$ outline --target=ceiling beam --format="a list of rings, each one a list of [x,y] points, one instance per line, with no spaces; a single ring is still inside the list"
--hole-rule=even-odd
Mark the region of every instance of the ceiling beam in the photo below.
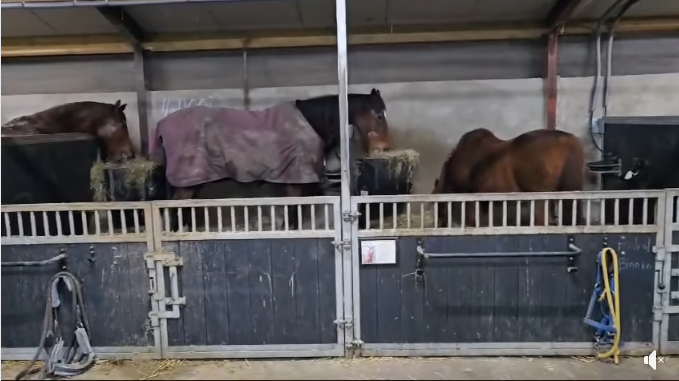
[[[559,28],[565,24],[577,11],[589,5],[594,0],[558,0],[554,5],[547,16],[546,23],[547,28],[551,30],[552,29]]]
[[[331,30],[279,31],[226,35],[222,33],[172,34],[150,35],[141,44],[144,50],[155,52],[207,51],[271,48],[315,47],[334,47],[336,38]],[[534,24],[485,26],[481,29],[464,29],[452,30],[448,27],[406,28],[392,32],[378,29],[363,29],[351,31],[348,40],[349,46],[412,43],[470,41],[526,40],[542,38],[552,30]],[[72,55],[133,53],[135,47],[119,35],[100,35],[96,36],[29,37],[3,38],[1,54],[3,58]],[[616,31],[617,34],[638,33],[679,33],[679,18],[647,18],[645,19],[628,19],[621,21]],[[595,22],[571,21],[562,35],[590,35],[595,27]]]
[[[133,18],[121,7],[98,7],[97,10],[103,16],[114,26],[118,29],[119,33],[123,34],[133,45],[140,45],[145,39],[145,32]]]

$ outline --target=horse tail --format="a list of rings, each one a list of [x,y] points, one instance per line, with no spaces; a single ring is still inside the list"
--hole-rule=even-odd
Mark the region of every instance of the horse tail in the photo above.
[[[560,177],[558,191],[583,191],[586,174],[586,169],[584,153],[584,149],[580,141],[573,136],[569,145]],[[583,221],[579,206],[577,201],[568,200],[564,200],[563,205],[563,212],[562,223],[565,225],[572,224],[574,219],[579,226]],[[574,206],[577,214],[573,217],[573,210]]]

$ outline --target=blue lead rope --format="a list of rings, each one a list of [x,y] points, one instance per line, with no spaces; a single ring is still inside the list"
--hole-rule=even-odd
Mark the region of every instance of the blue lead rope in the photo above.
[[[594,290],[591,297],[584,323],[596,329],[595,330],[594,337],[598,345],[613,345],[614,338],[617,332],[608,304],[604,297],[604,276],[608,276],[611,287],[611,292],[616,293],[613,273],[603,274],[601,263],[602,259],[602,252],[600,251],[597,256],[596,275],[596,280]],[[596,304],[600,306],[601,321],[592,320],[592,316]]]

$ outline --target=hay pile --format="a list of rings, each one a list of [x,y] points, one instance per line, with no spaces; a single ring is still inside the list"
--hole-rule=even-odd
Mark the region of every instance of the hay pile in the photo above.
[[[94,201],[101,202],[107,201],[105,186],[106,180],[105,171],[111,169],[127,168],[125,182],[128,187],[135,188],[142,194],[145,192],[147,181],[152,175],[153,171],[159,164],[142,158],[135,158],[119,163],[106,163],[99,161],[95,162],[91,168],[90,173],[90,186],[94,193]]]
[[[419,163],[419,153],[411,149],[404,150],[386,151],[372,154],[367,158],[376,159],[384,159],[389,161],[390,168],[398,177],[403,171],[407,171],[407,176],[411,181],[414,177],[414,173],[415,169]]]
[[[434,211],[427,207],[425,207],[423,214],[419,208],[411,210],[410,217],[410,229],[429,228],[435,228],[435,222]],[[408,213],[400,213],[397,218],[397,229],[408,229]]]

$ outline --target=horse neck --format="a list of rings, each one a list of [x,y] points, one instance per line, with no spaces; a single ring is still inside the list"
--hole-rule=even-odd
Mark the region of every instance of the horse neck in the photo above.
[[[340,126],[338,96],[329,96],[296,101],[295,105],[320,138],[324,141],[326,151],[333,148],[339,144]],[[354,119],[350,110],[350,121]]]

